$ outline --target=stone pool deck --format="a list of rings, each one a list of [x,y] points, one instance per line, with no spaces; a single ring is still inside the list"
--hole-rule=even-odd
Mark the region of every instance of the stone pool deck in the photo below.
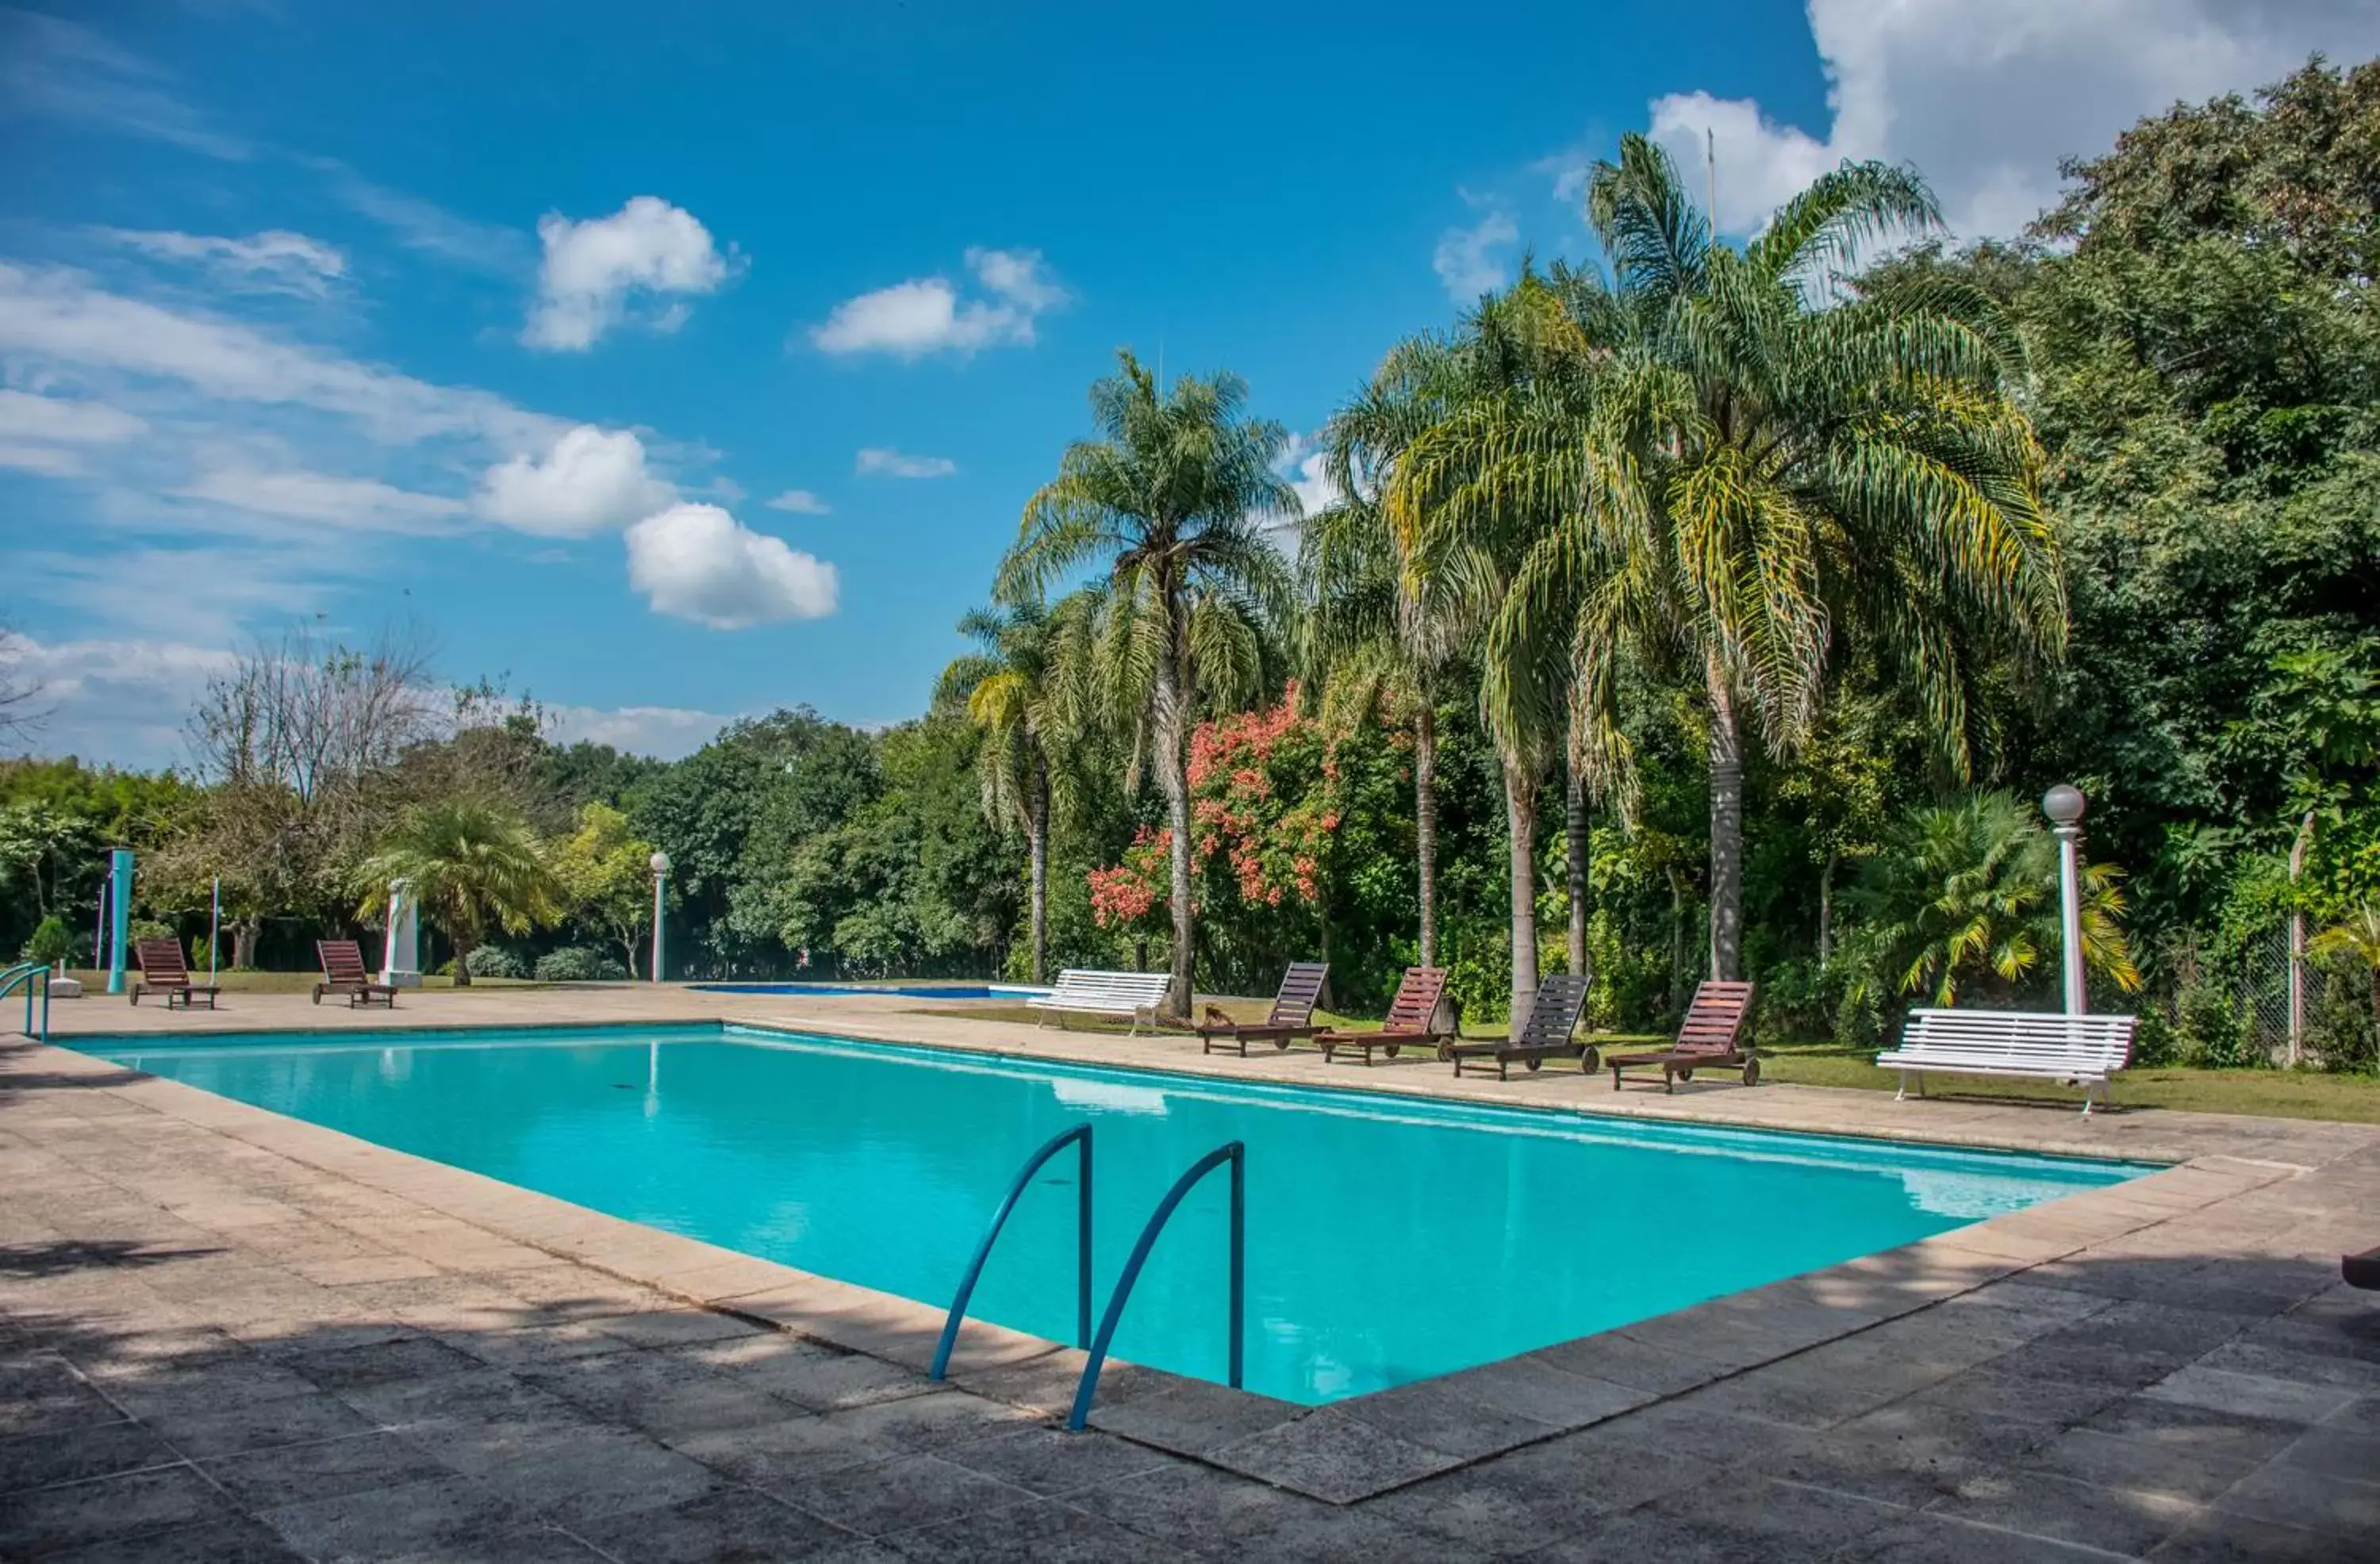
[[[2380,1555],[2380,1299],[2338,1285],[2338,1254],[2380,1241],[2380,1128],[2217,1116],[2111,1112],[1780,1087],[1625,1092],[1567,1072],[1494,1083],[1419,1061],[1325,1067],[1311,1054],[1202,1058],[1194,1042],[1076,1034],[915,1013],[916,1000],[776,998],[619,988],[408,995],[394,1016],[233,994],[216,1017],[89,1000],[55,1009],[55,1048],[0,1049],[0,1557],[137,1559],[1413,1558],[2365,1558]],[[2164,1172],[1481,1369],[1313,1412],[1128,1367],[1110,1370],[1090,1435],[1052,1427],[1079,1357],[1008,1332],[971,1327],[952,1388],[923,1377],[938,1313],[594,1213],[69,1052],[76,1033],[561,1024],[712,1018],[1033,1055],[1601,1112],[2131,1157],[2177,1164]]]

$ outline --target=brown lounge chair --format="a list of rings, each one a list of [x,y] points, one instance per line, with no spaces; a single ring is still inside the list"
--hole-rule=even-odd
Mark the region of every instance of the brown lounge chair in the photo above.
[[[1431,1049],[1457,1034],[1438,1023],[1447,976],[1444,969],[1415,967],[1406,969],[1381,1029],[1372,1032],[1321,1031],[1314,1036],[1329,1063],[1339,1050],[1359,1051],[1367,1066],[1376,1048],[1393,1060],[1407,1043]]]
[[[194,984],[188,969],[179,942],[173,939],[141,939],[135,942],[135,955],[142,976],[130,982],[129,1001],[137,1006],[144,989],[164,994],[169,1008],[191,1008],[195,996],[204,995],[210,1009],[216,1008],[219,986]]]
[[[1206,1018],[1196,1029],[1202,1040],[1202,1053],[1211,1053],[1219,1048],[1229,1048],[1244,1058],[1251,1041],[1271,1041],[1278,1049],[1286,1049],[1291,1041],[1313,1037],[1322,1029],[1312,1021],[1328,974],[1327,963],[1297,963],[1288,966],[1269,1014],[1262,1024],[1242,1024],[1210,1003],[1206,1009]]]
[[[1463,1074],[1466,1059],[1480,1070],[1492,1061],[1500,1080],[1506,1079],[1511,1062],[1522,1062],[1534,1073],[1548,1057],[1579,1058],[1583,1071],[1592,1073],[1599,1068],[1599,1051],[1594,1047],[1573,1038],[1591,985],[1587,976],[1563,974],[1542,978],[1518,1038],[1490,1042],[1441,1044],[1439,1057],[1452,1061],[1457,1077]]]
[[[1740,1068],[1744,1085],[1756,1085],[1759,1075],[1758,1061],[1741,1042],[1755,988],[1749,982],[1706,981],[1699,986],[1672,1048],[1659,1052],[1609,1057],[1605,1061],[1613,1073],[1615,1092],[1621,1088],[1623,1071],[1658,1069],[1663,1073],[1665,1090],[1673,1092],[1677,1080],[1691,1080],[1696,1069]]]
[[[358,943],[354,940],[317,940],[318,954],[324,980],[313,986],[312,1001],[319,1006],[326,993],[346,995],[350,1008],[368,1006],[376,1000],[393,1009],[397,988],[372,979],[366,968]]]
[[[2343,1279],[2350,1286],[2365,1291],[2380,1291],[2380,1248],[2359,1255],[2343,1255],[2341,1265]]]

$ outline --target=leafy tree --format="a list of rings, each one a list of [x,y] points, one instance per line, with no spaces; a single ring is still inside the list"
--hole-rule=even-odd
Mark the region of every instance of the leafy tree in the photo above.
[[[633,834],[626,815],[606,804],[591,801],[579,809],[577,830],[552,845],[550,867],[559,886],[565,916],[603,931],[620,948],[627,976],[636,976],[638,944],[650,925],[652,845]]]
[[[970,718],[983,732],[978,758],[984,815],[998,827],[1021,830],[1026,840],[1028,857],[1031,982],[1047,981],[1049,841],[1053,800],[1051,749],[1065,741],[1067,730],[1058,660],[1062,630],[1052,627],[1050,612],[1038,601],[973,612],[960,621],[959,630],[980,644],[980,653],[953,662],[942,676],[943,690],[962,700]]]
[[[1995,988],[2004,999],[2033,975],[2062,938],[2058,846],[2031,809],[2006,792],[1994,792],[1917,811],[1902,819],[1865,867],[1854,891],[1881,977],[1894,994],[1922,996],[1937,1006],[1953,1005],[1962,986]],[[2110,863],[2090,863],[2082,873],[2082,934],[2085,965],[2129,993],[2142,985],[2122,927],[2121,871]]]
[[[1172,846],[1172,983],[1168,1008],[1176,1016],[1189,1013],[1195,942],[1185,745],[1201,683],[1245,655],[1257,620],[1270,616],[1288,598],[1288,573],[1259,528],[1267,520],[1298,515],[1296,494],[1274,469],[1288,442],[1280,425],[1246,416],[1246,387],[1234,376],[1184,377],[1167,393],[1128,351],[1119,353],[1119,372],[1094,384],[1090,404],[1100,438],[1075,443],[1062,457],[1059,474],[1027,502],[1016,540],[1001,567],[1000,596],[1010,600],[1038,600],[1057,577],[1090,564],[1104,566],[1111,587],[1110,676],[1147,721],[1153,767],[1167,806]]]
[[[2363,967],[2369,975],[2371,1001],[2375,1026],[2380,1026],[2380,903],[2366,902],[2354,908],[2342,921],[2318,933],[2308,944],[2308,953],[2319,959],[2343,959]]]
[[[421,806],[407,814],[361,864],[356,877],[363,900],[357,915],[367,919],[380,915],[386,885],[399,878],[408,881],[424,915],[447,935],[453,946],[455,986],[469,985],[468,954],[496,927],[516,935],[560,918],[565,897],[526,820],[503,807],[469,799]]]

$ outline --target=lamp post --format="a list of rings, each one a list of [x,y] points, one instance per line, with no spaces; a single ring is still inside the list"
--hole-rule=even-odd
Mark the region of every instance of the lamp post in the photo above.
[[[664,896],[665,883],[671,868],[671,862],[666,853],[657,850],[650,855],[650,864],[653,879],[653,926],[650,980],[657,984],[662,980],[664,954]]]
[[[2047,790],[2041,804],[2059,843],[2063,982],[2066,1013],[2079,1015],[2087,1012],[2082,941],[2079,843],[2086,801],[2083,793],[2070,783],[2060,783]]]

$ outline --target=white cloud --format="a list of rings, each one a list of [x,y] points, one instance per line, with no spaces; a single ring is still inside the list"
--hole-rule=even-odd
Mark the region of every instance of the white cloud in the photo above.
[[[352,210],[388,228],[404,246],[446,261],[499,275],[526,274],[534,261],[526,236],[516,230],[464,217],[428,200],[370,182],[335,159],[309,158],[300,160],[329,176],[333,195]]]
[[[211,503],[252,515],[321,523],[348,530],[422,534],[447,533],[466,507],[455,499],[404,490],[374,479],[339,477],[298,470],[264,472],[229,468],[211,472],[173,491],[176,497]]]
[[[30,553],[17,557],[26,581],[39,583],[44,600],[80,612],[99,623],[143,637],[166,637],[196,644],[228,645],[240,639],[245,626],[257,619],[288,620],[318,612],[342,589],[325,578],[322,568],[336,551],[323,548],[316,538],[294,537],[280,546],[203,548],[162,547]]]
[[[0,467],[57,478],[79,476],[88,469],[83,457],[74,451],[56,447],[0,443]]]
[[[544,252],[538,296],[521,339],[529,346],[551,350],[583,351],[625,317],[631,294],[676,297],[643,322],[656,330],[674,330],[685,318],[684,296],[709,295],[728,278],[729,268],[706,228],[689,213],[654,196],[637,196],[613,215],[579,222],[551,212],[537,226]]]
[[[832,507],[812,491],[800,489],[789,489],[764,503],[769,508],[798,514],[820,515],[830,514]]]
[[[845,300],[809,333],[813,344],[832,355],[880,351],[909,360],[941,350],[967,353],[994,346],[1032,344],[1037,316],[1065,302],[1067,294],[1048,273],[1038,250],[1001,250],[976,247],[965,251],[965,261],[989,297],[962,299],[958,286],[944,275],[912,279]]]
[[[488,470],[474,503],[480,515],[524,532],[549,537],[581,537],[622,527],[665,506],[674,496],[671,487],[647,471],[644,447],[636,433],[625,430],[608,432],[591,424],[567,430],[552,443],[542,460],[519,455]]]
[[[860,476],[881,476],[908,479],[934,479],[953,475],[958,470],[955,462],[948,457],[907,455],[892,448],[870,447],[858,450],[854,471]]]
[[[346,257],[335,248],[300,234],[271,229],[244,238],[194,235],[179,232],[100,228],[94,232],[110,241],[164,260],[203,266],[218,286],[230,290],[278,293],[318,298],[328,295],[330,285],[346,274]]]
[[[89,762],[147,767],[169,764],[183,758],[184,722],[211,679],[230,668],[234,654],[220,648],[144,639],[79,639],[46,643],[20,636],[12,649],[18,654],[13,673],[39,684],[45,715],[30,746],[41,754],[79,756]]]
[[[820,617],[832,613],[837,605],[838,581],[834,565],[787,546],[782,540],[745,528],[724,509],[709,504],[681,503],[636,523],[626,533],[630,583],[657,612],[688,619],[717,629],[736,629],[773,621]]]
[[[132,439],[147,431],[148,425],[139,418],[103,402],[55,398],[0,388],[0,439],[72,443],[110,443]]]
[[[1494,252],[1516,243],[1519,232],[1512,217],[1500,212],[1490,212],[1472,227],[1450,227],[1443,232],[1433,253],[1432,266],[1451,297],[1459,304],[1474,305],[1483,294],[1502,287],[1511,276],[1504,261]]]
[[[251,150],[241,139],[218,130],[165,89],[166,73],[79,23],[27,10],[0,9],[0,111],[43,114],[171,143],[209,156],[235,160],[248,158]]]
[[[376,440],[404,444],[439,436],[478,436],[516,448],[548,439],[561,425],[486,392],[442,385],[278,339],[249,324],[224,317],[166,308],[102,288],[82,272],[0,261],[0,356],[177,382],[213,399],[269,405],[296,405],[353,419]]]
[[[610,709],[557,704],[544,708],[549,723],[545,735],[557,746],[583,742],[605,745],[623,751],[673,761],[705,746],[734,717],[695,709],[651,706],[631,706]]]
[[[1771,119],[1756,103],[1690,92],[1667,95],[1651,104],[1652,132],[1685,167],[1702,168],[1706,128],[1715,133],[1719,227],[1731,234],[1755,232],[1779,203],[1845,157],[1913,163],[1934,184],[1950,227],[1966,237],[2012,234],[2058,200],[2059,159],[2101,152],[2131,123],[2176,103],[2248,90],[2283,76],[2317,50],[2351,61],[2380,52],[2380,6],[2360,0],[2002,0],[1987,6],[1970,0],[1808,0],[1809,21],[1828,78],[1832,123],[1822,137]]]

